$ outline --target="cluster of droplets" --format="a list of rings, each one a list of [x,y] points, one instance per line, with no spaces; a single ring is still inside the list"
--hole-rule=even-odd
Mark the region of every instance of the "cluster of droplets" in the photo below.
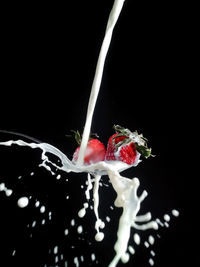
[[[92,176],[88,173],[87,181],[79,187],[84,190],[84,194],[86,200],[77,212],[77,218],[73,218],[63,230],[63,235],[66,239],[72,233],[76,233],[84,243],[87,239],[84,234],[84,227],[83,223],[78,223],[86,214],[89,209],[93,211],[96,217],[96,222],[94,226],[96,231],[95,240],[99,242],[104,239],[104,235],[103,230],[108,222],[113,218],[107,215],[103,220],[99,217],[98,209],[99,201],[99,186],[104,186],[108,188],[110,187],[110,183],[106,184],[102,182],[101,176],[97,174]],[[32,237],[35,226],[44,225],[52,220],[52,211],[40,200],[35,196],[25,196],[24,193],[16,202],[17,206],[23,209],[29,206],[34,206],[43,217],[41,221],[33,220],[27,224],[27,229],[32,230],[30,237]],[[143,225],[136,223],[139,222],[147,221],[151,219],[150,212],[144,215],[136,216],[133,226],[136,230],[143,230],[151,228],[156,230],[160,227],[169,227],[171,218],[169,214],[164,214],[163,219],[158,218]],[[129,243],[127,247],[127,251],[121,256],[121,260],[125,263],[128,261],[131,255],[135,254],[136,248],[138,246],[142,243],[139,233],[137,231],[133,237],[135,245],[131,244],[131,240],[129,238]],[[120,179],[122,179],[123,183],[126,182],[128,186],[127,188],[130,189],[129,184],[133,184],[135,188],[136,192],[139,185],[139,181],[136,177],[131,181],[130,179],[124,178],[115,172],[110,177],[113,184],[117,178],[117,185],[120,186]],[[58,171],[52,171],[50,165],[48,165],[48,169],[44,163],[37,166],[44,167],[51,175],[55,177],[55,181],[63,180],[60,174],[55,173]],[[0,184],[0,192],[4,192],[8,196],[12,196],[13,190],[7,187],[4,182]],[[155,240],[155,236],[151,235],[143,242],[145,247],[148,248],[154,244]],[[74,258],[73,263],[77,266],[81,265],[84,260],[84,255],[76,255]],[[56,255],[54,261],[55,264],[57,264],[58,259],[66,265],[68,261],[63,258],[64,252],[60,256]],[[154,263],[155,252],[152,248],[150,252],[149,264],[153,267]],[[135,196],[137,201],[142,202],[147,195],[145,189],[139,198]],[[65,200],[68,201],[72,197],[69,192],[66,192]],[[178,217],[179,213],[177,210],[172,210],[171,215]],[[123,198],[118,197],[116,204],[118,206],[122,205],[121,202]],[[97,264],[98,262],[97,257],[92,256],[91,260]],[[12,256],[16,256],[16,249],[13,249]],[[30,172],[29,175],[34,177],[34,172]],[[23,176],[18,176],[18,180],[22,180]],[[110,210],[115,209],[111,205]],[[72,244],[71,249],[76,248]],[[54,162],[51,166],[55,167]],[[20,141],[16,144],[22,144]],[[69,178],[64,180],[68,182]],[[91,241],[87,244],[91,245]],[[48,158],[49,164],[51,162]],[[156,236],[160,237],[158,233]],[[46,157],[43,158],[47,161]],[[92,253],[90,254],[94,255],[96,254]],[[118,258],[116,262],[118,262]]]
[[[154,251],[153,246],[155,245],[156,241],[156,240],[161,238],[159,231],[154,234],[150,234],[144,241],[142,241],[140,236],[138,233],[134,233],[133,238],[135,246],[136,246],[135,248],[133,245],[129,245],[128,248],[130,254],[134,255],[136,251],[136,249],[139,245],[143,245],[145,248],[149,250],[149,254],[150,254],[148,262],[150,266],[153,266],[155,262],[156,251]],[[179,215],[179,211],[175,209],[174,209],[169,212],[172,214],[164,214],[162,219],[157,218],[156,221],[158,223],[159,227],[164,228],[166,227],[167,229],[170,225],[171,217],[171,215],[174,217],[178,217]]]
[[[36,200],[38,199],[34,197],[31,195],[27,196],[26,197],[24,193],[24,196],[19,197],[16,202],[16,204],[19,208],[23,209],[30,205],[31,203],[31,206],[34,205],[34,207],[38,210],[41,215],[44,214],[44,215],[48,214],[48,220],[50,221],[52,218],[52,211],[48,211],[46,208],[45,204],[42,204],[42,201]],[[0,185],[0,192],[5,192],[5,194],[7,197],[11,197],[13,194],[13,190],[9,188],[8,189],[3,181]],[[35,220],[31,222],[29,223],[31,224],[27,224],[27,228],[34,228],[38,222]],[[47,220],[43,218],[41,222],[41,225],[45,225],[46,221]],[[21,175],[17,177],[19,181],[20,180],[23,179]],[[30,176],[34,176],[34,172],[32,172],[31,171]],[[27,193],[25,194],[27,195]]]
[[[38,199],[38,197],[32,195],[28,195],[24,193],[24,194],[16,199],[16,196],[15,199],[16,205],[19,209],[23,209],[26,214],[26,210],[34,208],[36,210],[36,214],[40,214],[42,216],[36,216],[36,218],[32,220],[27,223],[26,228],[29,233],[30,240],[34,234],[34,229],[43,226],[47,225],[52,219],[52,211],[48,209],[48,207],[42,201]],[[59,254],[59,247],[60,246],[56,245],[49,249],[49,258],[52,258],[50,265],[48,263],[44,263],[44,267],[53,266],[58,267],[62,266],[66,267],[73,263],[74,265],[78,267],[85,262],[85,255],[77,255],[75,256],[70,264],[66,258],[65,252],[61,248]],[[78,238],[85,242],[84,231],[84,226],[78,223],[78,218],[83,217],[84,215],[84,209],[86,210],[88,208],[93,211],[94,207],[86,202],[83,209],[79,212],[79,216],[75,219],[71,219],[68,225],[63,230],[63,237],[67,239],[70,233],[74,234],[74,232],[79,236]],[[12,189],[8,188],[3,181],[0,185],[0,197],[2,193],[9,197],[14,195]],[[90,259],[92,263],[98,264],[98,260],[97,260],[95,252],[91,252]],[[49,172],[55,177],[55,181],[59,181],[62,178],[60,174],[56,175],[57,174],[51,171]],[[18,254],[17,248],[13,248],[10,254],[13,258]],[[21,182],[25,178],[21,175],[19,175],[16,180]],[[70,198],[70,194],[66,194],[65,198],[67,202]],[[76,249],[76,245],[71,245],[71,249],[74,250]],[[34,176],[35,172],[30,172],[28,176]],[[84,189],[83,184],[79,188]],[[92,248],[92,242],[89,242],[89,244]],[[69,182],[69,179],[65,179],[66,182]],[[42,167],[41,163],[39,167]],[[43,218],[40,217],[43,216]]]

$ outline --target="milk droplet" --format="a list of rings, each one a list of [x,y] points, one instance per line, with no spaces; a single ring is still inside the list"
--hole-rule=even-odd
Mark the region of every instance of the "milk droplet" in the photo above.
[[[65,236],[68,235],[69,231],[70,230],[66,229],[65,228],[64,233]]]
[[[85,216],[86,212],[86,210],[89,206],[87,202],[83,204],[83,208],[78,212],[78,216],[81,218]]]
[[[135,252],[134,248],[133,247],[129,245],[128,248],[129,252],[133,255]]]
[[[26,207],[29,203],[29,201],[27,197],[22,197],[17,201],[17,205],[21,208],[22,208]]]
[[[74,226],[75,224],[75,220],[73,218],[71,221],[71,226]]]
[[[76,267],[79,267],[79,264],[78,257],[75,257],[74,259],[74,263]]]
[[[59,257],[57,255],[55,258],[55,262],[56,264],[59,260]]]
[[[164,225],[160,220],[158,217],[156,220],[157,223],[163,227],[164,227]]]
[[[145,240],[144,245],[147,249],[149,247],[149,243],[146,241]]]
[[[167,214],[166,213],[163,217],[165,221],[169,222],[170,220],[170,216]]]
[[[152,249],[150,252],[152,256],[155,256],[155,253]]]
[[[83,231],[83,228],[80,224],[80,226],[78,226],[77,231],[80,235]]]
[[[13,250],[12,255],[13,256],[15,256],[16,252],[16,250]]]
[[[7,189],[5,192],[6,196],[8,196],[8,197],[12,195],[13,191],[11,189]]]
[[[179,211],[175,209],[172,210],[172,215],[176,217],[180,216],[179,215]]]
[[[164,222],[164,224],[168,229],[169,225],[167,222]]]
[[[104,238],[104,233],[100,232],[98,232],[97,234],[96,232],[95,239],[96,241],[101,242]]]
[[[106,221],[109,222],[110,222],[110,217],[108,216],[106,216]]]
[[[94,253],[92,253],[91,256],[91,260],[94,261],[95,261],[96,257]]]
[[[62,177],[61,176],[59,173],[56,177],[57,181],[58,180]]]
[[[33,229],[36,225],[36,221],[33,221],[32,225]]]
[[[58,253],[58,246],[55,246],[53,251],[55,255],[56,254]]]
[[[152,258],[149,259],[149,263],[152,267],[154,264],[154,262]]]
[[[154,244],[155,240],[153,236],[151,234],[148,239],[149,242],[152,246]]]
[[[45,211],[45,206],[41,206],[40,211],[42,213],[46,212]]]
[[[137,245],[141,244],[140,243],[140,237],[136,232],[133,237],[134,240]]]
[[[35,207],[39,207],[40,203],[41,202],[37,201],[36,200]]]
[[[4,191],[5,187],[5,183],[1,183],[0,186],[0,191]]]
[[[85,208],[83,208],[78,212],[78,216],[81,218],[85,216],[86,212]]]

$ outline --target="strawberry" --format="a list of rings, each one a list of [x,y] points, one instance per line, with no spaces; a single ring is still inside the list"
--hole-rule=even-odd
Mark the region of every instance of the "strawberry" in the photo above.
[[[84,164],[88,165],[96,163],[100,161],[104,161],[106,152],[106,149],[103,143],[102,143],[97,139],[90,139],[88,142],[84,158]],[[78,160],[79,150],[80,150],[80,146],[78,147],[77,147],[73,155],[73,162],[75,162]],[[81,144],[81,137],[78,131],[76,132],[74,131],[76,141],[80,144]]]
[[[129,165],[138,164],[140,155],[145,156],[143,157],[148,158],[151,154],[151,149],[148,148],[146,143],[147,139],[144,138],[142,134],[138,135],[137,131],[133,132],[118,125],[115,125],[114,128],[116,132],[115,134],[110,137],[107,146],[106,157],[104,158],[108,161],[112,160],[116,160],[124,162]]]

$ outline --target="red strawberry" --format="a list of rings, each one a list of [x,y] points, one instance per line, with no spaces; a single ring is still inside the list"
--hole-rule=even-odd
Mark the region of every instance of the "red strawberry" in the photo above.
[[[137,131],[132,133],[130,130],[120,127],[122,126],[116,125],[114,127],[115,131],[116,129],[116,134],[112,135],[109,139],[107,146],[106,157],[105,159],[108,161],[113,160],[118,160],[130,165],[136,163],[136,159],[139,159],[139,156],[142,155],[147,158],[151,155],[151,149],[148,148],[146,143],[146,139],[142,136],[142,134],[138,135]]]
[[[87,165],[96,163],[100,161],[104,161],[106,152],[106,149],[104,145],[97,139],[90,139],[88,142],[84,158],[84,164],[86,164]],[[75,163],[78,159],[79,152],[80,148],[80,145],[75,151],[73,155],[73,160]],[[81,143],[80,139],[80,135],[78,132],[74,132],[75,134],[75,138],[78,142],[79,144]]]

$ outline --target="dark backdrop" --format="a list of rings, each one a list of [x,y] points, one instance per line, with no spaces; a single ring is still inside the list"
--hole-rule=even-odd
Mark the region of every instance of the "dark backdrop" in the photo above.
[[[188,238],[190,234],[186,212],[187,207],[186,198],[186,167],[189,161],[189,149],[185,138],[190,134],[190,118],[189,114],[190,98],[188,91],[191,79],[189,62],[190,54],[187,49],[189,45],[188,17],[183,4],[138,2],[127,0],[114,32],[105,67],[101,89],[94,115],[92,131],[98,133],[104,144],[113,133],[112,124],[119,124],[132,130],[137,130],[147,137],[156,157],[144,160],[138,168],[127,171],[128,177],[138,176],[141,181],[142,188],[148,190],[150,195],[146,205],[158,217],[174,208],[180,209],[180,217],[173,221],[171,227],[163,232],[163,239],[158,242],[154,266],[182,266],[183,261],[192,260],[188,255]],[[76,144],[64,136],[72,129],[82,130],[84,125],[88,100],[98,55],[105,29],[107,20],[113,1],[90,1],[69,1],[65,4],[33,4],[25,5],[15,4],[5,7],[2,21],[1,46],[1,71],[0,128],[26,134],[55,145],[71,158]],[[29,212],[21,214],[19,210],[15,210],[15,201],[11,203],[0,194],[4,228],[9,224],[3,242],[10,238],[12,245],[6,249],[5,255],[16,246],[22,246],[21,251],[26,247],[26,237],[20,219],[28,220]],[[58,198],[64,191],[64,182],[56,185],[55,180],[42,180],[24,184],[25,188],[17,190],[32,190],[42,196],[47,195],[49,205],[59,209],[62,198]],[[19,150],[4,157],[6,151],[0,147],[3,168],[1,180],[5,182],[5,176],[11,177],[10,184],[21,171],[16,171],[17,166],[21,166],[22,173],[33,167],[29,160],[35,157],[31,154],[19,163],[15,159],[23,158],[26,152]],[[32,246],[28,238],[26,252],[30,261],[34,260],[35,267],[40,266],[37,260],[46,253],[31,252]],[[49,248],[45,232],[38,230],[39,234],[34,243],[39,244],[43,238]],[[143,267],[147,262],[140,251],[136,264]],[[65,209],[62,205],[62,212],[57,212],[58,219],[55,224],[63,219]],[[77,180],[68,191],[78,195],[74,188],[81,181]],[[113,251],[108,239],[102,249]],[[16,231],[23,236],[23,246],[17,243],[20,239]],[[12,219],[6,205],[15,211]],[[22,251],[16,261],[23,262]],[[53,204],[50,199],[55,196],[58,202]],[[13,227],[13,221],[18,217],[17,227]],[[48,233],[55,231],[55,227],[51,225]],[[80,205],[81,200],[76,200],[77,210]],[[109,262],[104,252],[103,262]],[[134,266],[134,259],[126,266]],[[7,165],[11,157],[11,168]],[[57,238],[55,233],[51,241]],[[13,169],[10,175],[8,169]],[[4,135],[2,141],[8,137]]]

